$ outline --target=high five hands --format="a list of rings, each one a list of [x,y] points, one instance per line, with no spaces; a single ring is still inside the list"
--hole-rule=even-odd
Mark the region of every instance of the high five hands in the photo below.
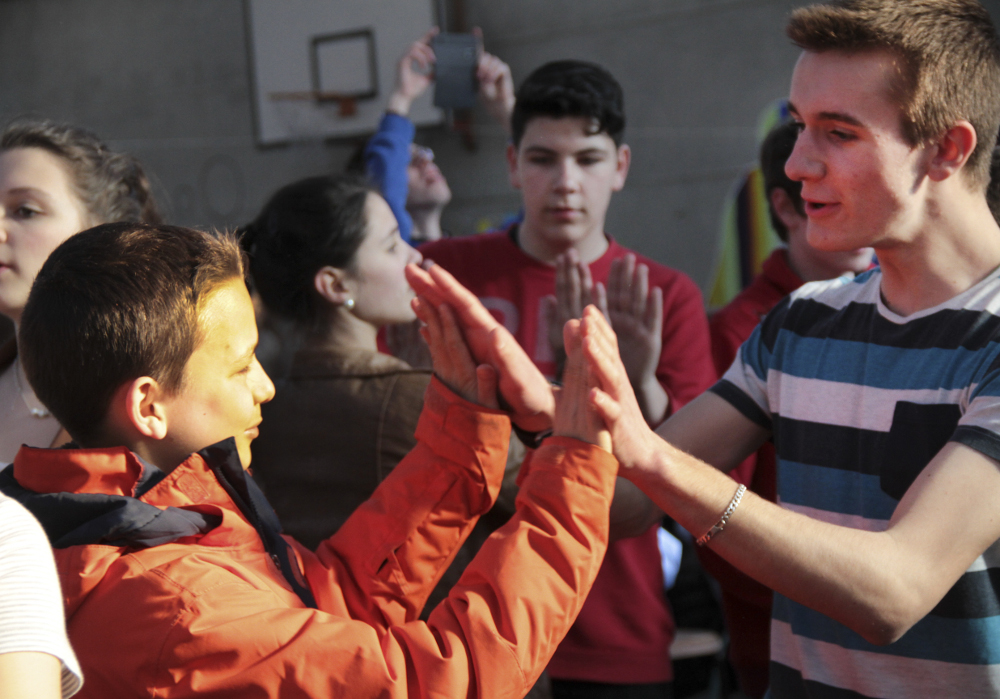
[[[487,407],[497,407],[501,399],[508,406],[514,423],[528,431],[554,430],[555,434],[574,437],[629,456],[631,463],[646,456],[657,439],[646,424],[619,353],[616,335],[601,313],[593,304],[582,310],[582,320],[571,319],[563,326],[563,345],[568,350],[562,391],[556,393],[507,330],[486,310],[474,295],[459,284],[449,273],[436,264],[427,270],[411,264],[406,270],[407,278],[417,295],[413,308],[427,327],[422,330],[429,345],[438,377],[461,396]]]

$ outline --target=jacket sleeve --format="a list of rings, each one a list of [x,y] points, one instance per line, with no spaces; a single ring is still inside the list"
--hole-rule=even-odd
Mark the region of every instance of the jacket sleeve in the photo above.
[[[418,618],[427,598],[481,515],[489,510],[496,498],[503,478],[510,432],[509,418],[503,413],[485,410],[460,399],[435,378],[429,384],[416,430],[417,444],[375,491],[372,497],[357,509],[335,535],[319,546],[315,556],[302,554],[306,577],[322,610],[343,611],[381,629]]]
[[[412,220],[405,207],[408,194],[408,177],[407,170],[410,160],[410,146],[413,141],[415,130],[414,124],[408,118],[392,113],[385,113],[380,122],[378,130],[367,143],[364,152],[366,175],[379,190],[397,219],[401,235],[408,243],[411,238]]]
[[[488,539],[447,599],[432,612],[428,622],[413,621],[384,628],[327,612],[297,608],[266,608],[265,592],[238,585],[216,586],[204,592],[171,623],[159,660],[155,690],[165,697],[233,698],[251,696],[368,697],[410,698],[459,697],[518,699],[526,694],[575,619],[599,569],[607,546],[608,511],[618,467],[612,456],[594,446],[566,438],[552,438],[539,450],[520,494],[513,519]],[[397,519],[383,511],[382,517],[393,523]]]

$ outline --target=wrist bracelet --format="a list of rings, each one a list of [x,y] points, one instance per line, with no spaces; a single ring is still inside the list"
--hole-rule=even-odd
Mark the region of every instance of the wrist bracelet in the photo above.
[[[714,536],[723,530],[729,519],[738,506],[743,496],[747,489],[745,484],[740,484],[728,506],[717,523],[703,535],[696,540],[697,546],[703,546],[709,542]]]

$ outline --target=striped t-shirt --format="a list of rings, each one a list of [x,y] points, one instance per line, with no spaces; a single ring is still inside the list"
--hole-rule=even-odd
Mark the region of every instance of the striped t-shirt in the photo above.
[[[903,494],[930,460],[948,441],[957,441],[1000,461],[1000,270],[945,304],[901,318],[880,301],[880,269],[856,277],[809,284],[794,292],[771,312],[742,347],[733,365],[713,390],[754,421],[772,430],[778,459],[779,505],[826,522],[873,531],[883,531]],[[772,612],[771,647],[771,695],[776,699],[794,697],[907,699],[1000,696],[1000,544],[996,542],[980,556],[932,611],[891,646],[875,646],[830,618],[776,594]]]
[[[63,610],[63,601],[50,545],[45,533],[35,518],[18,502],[0,493],[0,653],[25,652],[39,652],[54,656],[61,661],[61,685],[63,697],[69,697],[80,689],[82,682],[80,667],[67,639]]]

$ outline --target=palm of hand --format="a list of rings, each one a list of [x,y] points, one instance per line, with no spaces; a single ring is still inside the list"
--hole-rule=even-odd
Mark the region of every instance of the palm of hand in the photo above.
[[[633,386],[644,377],[654,375],[659,359],[662,347],[662,339],[657,329],[649,327],[643,320],[628,312],[609,310],[611,325],[617,336],[621,360]]]

